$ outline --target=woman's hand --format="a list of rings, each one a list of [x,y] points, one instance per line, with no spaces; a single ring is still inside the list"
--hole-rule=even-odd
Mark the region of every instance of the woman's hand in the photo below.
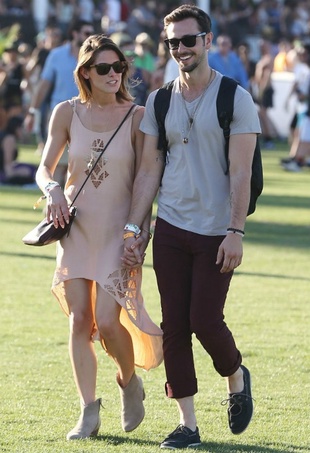
[[[124,253],[121,259],[125,268],[135,268],[139,267],[143,264],[145,256],[145,251],[148,245],[149,237],[147,237],[142,235],[138,238],[131,237],[124,240]]]
[[[48,222],[53,221],[55,227],[58,228],[58,226],[65,228],[65,223],[69,224],[69,218],[70,214],[67,201],[62,190],[60,186],[54,186],[49,192],[47,196],[47,213],[46,217]]]

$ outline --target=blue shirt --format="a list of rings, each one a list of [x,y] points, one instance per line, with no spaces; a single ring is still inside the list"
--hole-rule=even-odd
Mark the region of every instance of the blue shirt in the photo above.
[[[209,52],[209,65],[214,69],[224,75],[232,78],[236,80],[241,86],[247,90],[249,89],[249,82],[247,74],[242,62],[238,56],[234,52],[230,52],[225,58],[217,51],[215,52]]]
[[[47,58],[42,71],[41,76],[42,80],[47,80],[51,82],[53,86],[51,97],[51,102],[50,106],[52,109],[59,103],[78,95],[78,90],[74,80],[73,72],[77,64],[77,59],[71,52],[71,46],[69,42],[52,50],[51,50]]]

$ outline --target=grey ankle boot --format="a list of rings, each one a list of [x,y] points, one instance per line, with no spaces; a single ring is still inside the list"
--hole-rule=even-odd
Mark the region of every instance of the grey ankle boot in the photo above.
[[[81,404],[81,414],[77,424],[67,435],[67,440],[82,439],[97,436],[100,426],[101,422],[99,413],[101,404],[101,399],[97,399],[97,400],[87,405]]]
[[[143,401],[145,398],[145,393],[143,387],[142,379],[134,373],[129,383],[125,388],[121,387],[118,376],[117,377],[117,383],[118,383],[121,400],[121,408],[122,406],[121,419],[122,427],[125,432],[130,432],[137,428],[144,418],[145,412]]]

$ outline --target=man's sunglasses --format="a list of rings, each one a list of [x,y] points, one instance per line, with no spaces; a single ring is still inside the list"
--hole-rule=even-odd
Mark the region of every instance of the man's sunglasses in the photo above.
[[[119,74],[124,72],[128,66],[128,65],[127,61],[115,61],[114,63],[110,64],[106,63],[102,63],[91,65],[90,68],[95,67],[98,75],[107,75],[110,71],[112,67],[114,71],[114,72]]]
[[[165,39],[164,41],[169,50],[175,50],[179,48],[180,41],[185,47],[186,47],[190,48],[195,46],[196,44],[196,38],[204,36],[208,33],[204,32],[202,32],[195,35],[186,35],[181,38],[177,38]]]

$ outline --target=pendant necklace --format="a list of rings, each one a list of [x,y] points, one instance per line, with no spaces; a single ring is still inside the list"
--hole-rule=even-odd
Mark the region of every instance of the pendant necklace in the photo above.
[[[200,105],[212,80],[213,73],[213,69],[211,69],[210,74],[209,80],[206,87],[204,91],[201,95],[192,115],[191,116],[186,105],[186,102],[183,95],[181,84],[180,85],[180,89],[182,101],[187,115],[189,126],[187,135],[184,134],[186,133],[182,130],[183,139],[182,140],[183,144],[188,144],[191,131]]]

